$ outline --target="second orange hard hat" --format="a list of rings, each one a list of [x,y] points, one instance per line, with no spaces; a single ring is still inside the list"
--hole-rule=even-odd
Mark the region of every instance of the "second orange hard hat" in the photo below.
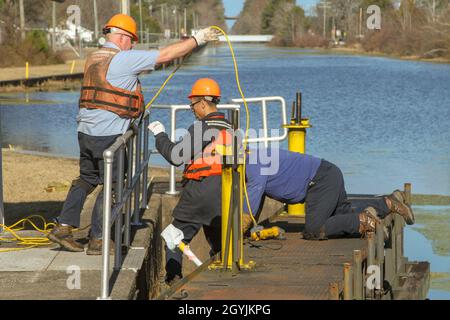
[[[197,80],[193,86],[190,94],[188,97],[189,99],[193,97],[202,96],[221,97],[221,90],[218,84],[215,80],[208,78],[203,78],[198,80]]]
[[[123,14],[116,14],[108,21],[104,28],[107,29],[115,27],[130,33],[135,41],[138,41],[137,30],[137,26],[135,21],[131,16]]]

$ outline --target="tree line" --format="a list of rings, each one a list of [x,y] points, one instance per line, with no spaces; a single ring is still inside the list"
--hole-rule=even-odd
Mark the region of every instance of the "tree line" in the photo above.
[[[95,0],[97,16],[94,16],[94,0],[59,0],[54,2],[49,0],[0,0],[0,55],[5,58],[0,60],[0,67],[9,66],[22,66],[26,60],[35,65],[57,63],[63,62],[64,55],[54,51],[51,42],[51,30],[53,23],[53,4],[55,4],[56,27],[65,29],[68,16],[67,11],[69,6],[74,5],[80,7],[81,19],[81,27],[91,31],[97,26],[96,34],[101,37],[101,30],[111,16],[120,12],[120,0]],[[225,27],[224,10],[222,0],[130,0],[130,13],[138,23],[138,31],[142,39],[146,40],[148,34],[154,34],[152,41],[156,40],[166,30],[170,30],[172,37],[181,37],[183,33],[189,35],[192,29],[214,24]],[[22,29],[20,1],[23,5],[24,27]],[[85,45],[97,46],[97,38],[91,43]],[[76,47],[76,43],[71,44]]]
[[[315,6],[310,14],[306,15],[304,9],[296,5],[295,0],[246,0],[242,11],[232,31],[237,34],[274,34],[273,45],[305,47],[331,47],[341,40],[348,46],[371,52],[378,52],[403,56],[414,55],[426,57],[445,57],[450,58],[450,0],[335,0],[321,1]],[[367,21],[372,15],[366,11],[372,4],[379,7],[381,11],[381,28],[373,30],[367,28]]]

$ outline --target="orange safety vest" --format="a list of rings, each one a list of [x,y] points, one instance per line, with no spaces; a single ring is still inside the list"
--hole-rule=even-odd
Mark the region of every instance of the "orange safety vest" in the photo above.
[[[120,50],[111,48],[101,48],[88,56],[85,66],[83,84],[81,88],[81,92],[79,104],[79,108],[96,109],[100,109],[112,112],[123,118],[136,118],[144,111],[144,100],[139,80],[135,91],[131,91],[112,86],[106,79],[107,72],[110,64],[113,58]]]
[[[215,128],[220,130],[217,138],[213,138],[211,142],[206,146],[202,152],[187,164],[183,175],[184,179],[201,181],[203,178],[211,176],[218,176],[222,174],[223,157],[230,154],[232,147],[233,137],[233,133],[231,125],[225,121],[223,116],[218,116],[216,117],[211,117],[205,120],[209,127]]]

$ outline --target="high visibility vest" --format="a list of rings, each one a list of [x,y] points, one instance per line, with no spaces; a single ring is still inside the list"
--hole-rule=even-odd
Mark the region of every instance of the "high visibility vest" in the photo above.
[[[127,90],[112,86],[106,79],[107,72],[110,64],[113,58],[120,50],[109,48],[102,48],[89,55],[85,64],[83,86],[82,84],[79,105],[80,108],[107,110],[116,114],[123,118],[137,118],[143,112],[144,106],[144,99],[139,81],[135,91]]]
[[[218,116],[216,117],[211,117],[205,120],[209,127],[220,130],[218,136],[213,138],[211,142],[197,155],[187,164],[183,175],[184,179],[201,181],[203,178],[211,176],[218,176],[222,174],[223,157],[232,154],[233,133],[231,125],[225,121],[223,116]]]

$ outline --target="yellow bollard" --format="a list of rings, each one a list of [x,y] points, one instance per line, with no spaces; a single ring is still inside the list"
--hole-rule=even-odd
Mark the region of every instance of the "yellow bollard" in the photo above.
[[[70,74],[73,74],[75,66],[75,60],[73,60],[71,66]]]
[[[30,63],[26,62],[26,66],[25,66],[26,68],[25,73],[25,77],[27,81],[29,78],[29,64]]]
[[[213,262],[209,267],[210,270],[230,270],[234,273],[240,270],[253,268],[255,262],[244,263],[242,224],[244,179],[245,179],[243,160],[243,154],[239,154],[238,141],[237,137],[233,136],[233,147],[215,150],[224,156],[224,163],[222,167],[222,190],[221,201],[222,201],[221,252],[220,261]],[[233,115],[233,122],[238,124],[237,120],[238,112]],[[237,124],[233,127],[237,128]]]
[[[297,92],[297,99],[296,104],[293,105],[292,119],[290,125],[284,125],[283,128],[288,128],[288,147],[289,151],[294,152],[305,154],[306,150],[306,129],[312,128],[310,124],[309,119],[301,119],[301,94]],[[305,204],[295,204],[293,205],[288,205],[288,215],[290,216],[305,217]],[[296,116],[293,115],[296,113]]]

